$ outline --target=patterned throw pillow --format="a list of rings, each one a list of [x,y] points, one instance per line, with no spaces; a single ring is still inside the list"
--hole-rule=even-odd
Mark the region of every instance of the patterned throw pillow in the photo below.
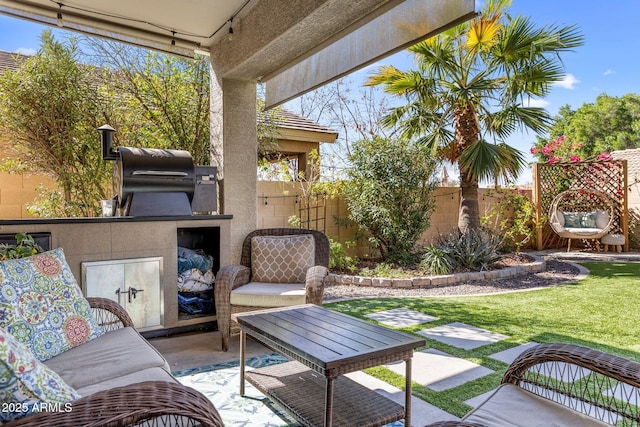
[[[0,327],[0,402],[3,408],[0,414],[0,421],[8,421],[22,417],[34,412],[72,410],[69,406],[64,404],[80,397],[78,393],[64,382],[57,374],[35,358],[28,348],[5,330]]]
[[[59,248],[54,250],[26,258],[4,261],[0,261],[0,327],[4,328],[27,346],[39,360],[44,361],[76,346],[103,335],[103,331],[94,321],[89,304],[83,295],[65,259],[63,250]]]
[[[251,259],[252,281],[256,282],[279,283],[305,283],[307,270],[315,264],[315,241],[312,235],[308,234],[301,235],[273,236],[256,236],[251,239]]]
[[[589,212],[582,215],[581,223],[582,227],[587,228],[597,228],[596,221],[596,212]]]
[[[565,222],[564,226],[567,228],[582,228],[582,222],[581,224],[583,214],[578,212],[565,212],[564,215]]]

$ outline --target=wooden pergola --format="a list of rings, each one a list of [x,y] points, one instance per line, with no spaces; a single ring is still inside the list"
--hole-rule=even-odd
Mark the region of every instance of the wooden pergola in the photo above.
[[[550,226],[548,216],[552,202],[557,195],[567,190],[581,190],[602,193],[610,199],[613,207],[613,221],[609,233],[622,234],[629,243],[627,160],[610,160],[608,161],[596,161],[561,163],[536,163],[533,168],[533,179],[534,185],[532,197],[536,210],[536,223],[540,225],[537,230],[536,244],[538,250],[566,247],[566,239],[557,235]]]

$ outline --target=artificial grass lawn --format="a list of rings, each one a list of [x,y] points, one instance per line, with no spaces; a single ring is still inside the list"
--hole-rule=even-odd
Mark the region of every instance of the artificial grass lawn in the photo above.
[[[355,300],[325,304],[325,306],[372,322],[376,322],[363,316],[370,313],[402,307],[439,317],[438,321],[401,329],[410,333],[457,321],[507,335],[509,339],[468,351],[425,338],[428,346],[488,367],[496,372],[455,388],[438,392],[414,383],[413,394],[457,416],[462,416],[471,409],[464,401],[497,387],[508,365],[487,357],[491,354],[528,342],[565,342],[584,345],[640,362],[640,263],[581,262],[590,272],[589,276],[581,281],[547,289],[489,296],[445,298],[390,298]],[[404,379],[382,366],[366,371],[400,388],[404,388]]]

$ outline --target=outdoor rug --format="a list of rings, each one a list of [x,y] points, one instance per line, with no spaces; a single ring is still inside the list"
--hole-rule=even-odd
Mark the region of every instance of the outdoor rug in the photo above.
[[[225,426],[232,427],[298,427],[301,426],[280,407],[272,402],[264,395],[249,383],[245,381],[245,396],[241,397],[239,393],[240,379],[240,370],[238,361],[231,362],[172,372],[180,382],[201,392],[211,400],[218,411]],[[246,360],[247,370],[289,361],[284,357],[275,353],[254,357]],[[402,421],[387,425],[386,427],[403,427]]]

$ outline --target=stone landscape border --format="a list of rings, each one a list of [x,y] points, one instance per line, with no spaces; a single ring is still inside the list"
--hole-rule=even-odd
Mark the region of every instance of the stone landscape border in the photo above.
[[[327,285],[348,285],[382,287],[399,288],[424,288],[433,286],[450,285],[477,281],[506,279],[540,272],[546,270],[546,262],[542,257],[534,256],[534,261],[532,262],[499,269],[476,272],[454,273],[455,274],[404,278],[387,278],[347,275],[330,273],[327,279]]]

